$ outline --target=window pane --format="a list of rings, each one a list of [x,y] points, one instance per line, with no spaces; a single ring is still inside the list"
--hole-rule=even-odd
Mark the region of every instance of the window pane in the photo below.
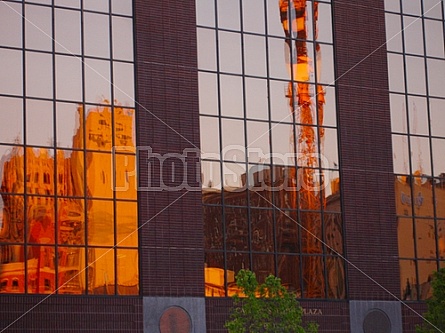
[[[37,97],[52,98],[53,96],[53,75],[52,56],[51,54],[47,54],[31,52],[26,52],[26,92],[27,96]]]
[[[406,107],[405,96],[396,94],[390,94],[391,116],[391,122],[392,132],[407,133]]]
[[[105,153],[87,152],[86,157],[88,162],[87,179],[88,192],[88,196],[92,197],[101,198],[113,198],[113,186],[111,176],[112,178],[112,163],[111,154]]]
[[[303,297],[308,298],[325,298],[325,287],[324,270],[322,257],[314,256],[302,256],[303,272],[303,289],[304,287]]]
[[[84,35],[85,51],[85,55],[109,58],[110,49],[109,40],[110,39],[109,34],[110,27],[109,26],[109,20],[108,16],[99,14],[85,13],[84,16]],[[96,2],[96,0],[88,2],[91,3]]]
[[[424,300],[428,299],[432,297],[432,290],[431,283],[434,271],[437,271],[437,265],[436,261],[429,261],[419,260],[418,263],[419,285],[419,299]]]
[[[258,119],[263,119],[267,120],[269,115],[268,114],[268,96],[267,81],[265,80],[250,78],[245,78],[246,100],[246,114],[247,118]]]
[[[22,52],[20,51],[10,50],[4,49],[0,49],[0,58],[2,60],[0,64],[0,93],[5,94],[22,95],[23,87],[23,75]]]
[[[197,23],[198,25],[211,26],[215,26],[215,14],[214,5],[215,5],[214,1],[202,0],[197,0],[196,3],[196,9]]]
[[[117,260],[117,293],[121,295],[139,295],[138,266],[138,250],[121,249],[116,250]]]
[[[403,57],[399,55],[392,54],[388,54],[388,67],[389,83],[389,87],[390,91],[401,92],[405,92],[404,75],[403,61]]]
[[[410,218],[404,218],[398,217],[398,241],[399,257],[406,258],[414,258],[414,239],[413,220]]]
[[[216,70],[216,47],[215,30],[203,29],[197,28],[198,52],[198,65],[199,69]]]
[[[427,107],[427,102],[426,98],[410,96],[408,98],[409,124],[409,130],[411,134],[415,134],[428,135],[429,131],[429,125]]]
[[[319,3],[318,6],[318,13],[319,17],[318,22],[318,35],[316,39],[316,40],[329,43],[332,43],[332,30],[331,9],[331,5]],[[311,2],[307,2],[308,4]]]
[[[336,299],[343,299],[346,297],[345,274],[344,263],[342,258],[336,257],[326,257],[326,263],[328,291],[328,297]]]
[[[404,300],[417,300],[418,295],[417,291],[417,287],[416,266],[414,260],[400,260],[400,270],[401,292],[401,298]]]
[[[265,21],[264,6],[264,0],[244,0],[242,4],[243,6],[243,27],[244,31],[259,33],[264,34],[265,30],[265,24],[264,19]]]
[[[213,74],[199,72],[201,73],[198,73],[199,77],[199,110],[201,114],[205,114],[218,115],[218,108],[217,85],[217,76]],[[200,129],[203,130],[203,128]]]
[[[57,136],[57,146],[65,148],[83,148],[83,130],[81,126],[81,117],[83,117],[82,113],[83,109],[79,105],[72,103],[57,103],[56,106]]]
[[[445,139],[432,139],[433,159],[433,163],[435,176],[440,176],[440,175],[445,173]],[[436,204],[436,208],[440,208],[440,205]],[[436,196],[440,193],[439,191]]]
[[[409,157],[408,140],[408,136],[402,135],[392,135],[393,154],[394,172],[398,174],[409,174]]]
[[[85,293],[85,272],[82,263],[85,263],[85,251],[83,248],[69,247],[58,247],[58,288],[57,292],[60,294],[80,294]]]
[[[63,196],[72,196],[79,197],[85,195],[84,186],[84,179],[85,179],[83,167],[84,163],[84,155],[83,151],[59,150],[57,152],[58,164],[57,187],[58,195]],[[65,203],[70,210],[71,211],[80,209],[77,198],[74,203],[70,202]],[[73,213],[75,216],[72,221],[77,221],[79,215]],[[82,214],[82,219],[84,219],[83,209],[82,212],[78,211],[79,214]],[[81,206],[84,207],[84,203],[82,202]]]
[[[109,10],[108,3],[109,5],[109,0],[83,0],[84,9],[95,11],[106,12],[110,11]]]
[[[417,246],[417,258],[434,259],[436,258],[436,250],[435,231],[436,233],[434,220],[430,219],[415,219],[416,244]]]
[[[94,150],[104,150],[110,152],[112,143],[112,125],[111,110],[109,106],[87,106],[86,129],[85,127],[86,135],[86,148]]]
[[[18,47],[22,47],[22,5],[8,2],[0,2],[0,31],[8,31],[8,33],[4,33],[0,34],[0,45],[5,46]]]
[[[88,281],[92,288],[91,293],[96,294],[113,295],[115,292],[115,266],[114,255],[115,251],[111,248],[90,248],[88,257],[90,261],[90,265],[88,269]]]
[[[114,214],[113,203],[112,201],[98,200],[87,200],[88,214],[87,224],[88,228],[88,244],[92,246],[97,245],[112,246],[114,243]]]
[[[114,155],[115,178],[113,182],[113,189],[115,192],[116,198],[125,199],[130,199],[137,200],[137,189],[136,166],[136,155],[122,154],[119,153]]]
[[[133,11],[132,4],[132,0],[112,0],[111,4],[112,6],[112,12],[115,14],[130,15],[128,16],[132,15]]]
[[[86,59],[85,62],[85,97],[87,102],[97,103],[106,100],[111,101],[110,82],[110,63],[107,61],[96,60],[90,59]]]
[[[222,72],[237,73],[237,74],[242,72],[241,65],[241,35],[237,33],[229,33],[220,31],[219,34],[219,53],[220,69]]]
[[[242,78],[236,76],[220,75],[220,92],[221,114],[222,116],[243,117],[244,112],[243,107],[243,99]]]
[[[82,101],[82,72],[81,59],[76,57],[66,56],[56,56],[56,98],[61,100]]]
[[[24,193],[25,180],[24,163],[24,157],[23,148],[21,147],[6,146],[0,145],[0,168],[4,171],[0,174],[1,186],[2,186],[1,191],[8,193]],[[3,202],[4,206],[3,217],[6,220],[8,215],[10,219],[9,221],[22,221],[16,223],[23,224],[23,199],[22,197],[2,196],[4,201]],[[19,225],[15,225],[10,228],[16,229],[14,233],[16,237],[23,232],[23,225],[19,229]],[[0,204],[2,203],[0,198]]]
[[[31,145],[48,146],[54,145],[54,138],[53,103],[51,102],[36,100],[27,100],[26,105],[26,143]]]
[[[114,62],[114,100],[119,104],[127,106],[133,107],[135,103],[134,98],[134,69],[133,64]]]
[[[27,48],[32,49],[50,51],[52,50],[52,17],[51,8],[47,7],[31,5],[25,5],[25,44]]]
[[[386,38],[387,42],[386,45],[388,50],[391,51],[402,52],[402,47],[401,16],[392,14],[386,14]]]
[[[404,29],[405,47],[405,53],[417,54],[421,55],[424,53],[423,42],[422,20],[406,16],[403,16]],[[413,1],[419,1],[415,0]]]
[[[429,100],[430,104],[431,123],[431,127],[432,135],[437,136],[445,137],[445,126],[442,125],[445,123],[445,99],[432,99],[432,98]]]
[[[57,6],[67,7],[76,8],[80,8],[80,0],[54,0],[54,4]]]
[[[217,2],[218,8],[217,6],[218,18],[218,26],[221,28],[225,28],[235,30],[240,30],[240,7],[239,0],[218,0]]]
[[[443,23],[439,21],[427,20],[424,21],[425,25],[426,49],[426,54],[429,56],[444,58],[444,46],[443,27]]]
[[[220,155],[219,140],[219,118],[208,117],[200,116],[201,139],[202,137],[201,144],[201,149],[203,158],[215,158]]]
[[[116,205],[117,223],[117,245],[121,247],[137,247],[138,243],[138,221],[137,206],[137,202],[124,202],[118,201]]]
[[[222,187],[221,181],[221,165],[217,162],[213,162],[203,161],[201,166],[202,180],[202,185],[203,189],[208,188],[208,193],[206,194],[203,193],[203,202],[206,203],[207,201],[206,196],[208,197],[209,203],[216,203],[221,204],[220,199],[221,195],[219,191]],[[217,192],[214,196],[212,193],[214,188]]]
[[[14,98],[0,97],[0,119],[8,119],[8,121],[4,121],[0,122],[0,143],[23,143],[23,100],[19,98]]]
[[[81,43],[80,39],[81,35],[81,21],[80,12],[69,10],[55,9],[55,48],[56,52],[66,53],[73,54],[80,54],[81,47]]]
[[[426,91],[425,88],[425,66],[423,58],[417,57],[405,56],[406,61],[407,89],[408,93],[415,93],[424,95]]]
[[[55,222],[54,203],[53,198],[36,196],[29,196],[27,203],[28,213],[27,217],[28,229],[28,242],[34,244],[55,244]],[[31,164],[32,168],[29,168],[30,172],[32,169],[30,185],[41,192],[44,192],[44,187],[49,188],[53,184],[45,184],[45,175],[48,175],[48,169],[54,169],[54,165],[47,165],[42,168],[38,168]],[[53,268],[54,263],[53,258],[45,258],[45,260],[51,260],[51,262],[45,262],[46,266]],[[34,249],[44,250],[48,247],[35,247]],[[28,159],[31,163],[37,161]],[[48,251],[44,251],[46,256],[47,252]]]
[[[133,27],[131,19],[117,17],[113,17],[113,58],[121,60],[133,61]]]
[[[261,76],[265,76],[266,72],[266,50],[265,39],[264,37],[244,35],[244,57],[245,73],[248,75]]]
[[[445,97],[445,85],[443,84],[445,76],[445,61],[443,60],[428,59],[427,62],[428,70],[428,74],[429,94],[433,96]]]
[[[424,16],[438,19],[442,19],[441,6],[441,0],[423,0],[423,4]]]

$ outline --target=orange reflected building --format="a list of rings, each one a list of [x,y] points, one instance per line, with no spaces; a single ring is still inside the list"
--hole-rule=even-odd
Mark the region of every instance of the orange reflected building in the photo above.
[[[56,159],[52,150],[27,148],[25,154],[22,148],[14,148],[8,155],[3,157],[3,171],[1,188],[3,203],[3,222],[1,227],[0,240],[3,244],[0,251],[0,292],[35,293],[66,293],[71,294],[88,293],[115,293],[138,294],[138,251],[116,250],[111,247],[125,239],[125,246],[137,247],[137,212],[134,205],[129,209],[122,208],[129,202],[114,205],[113,189],[120,189],[116,195],[127,200],[136,200],[135,180],[129,185],[129,173],[135,173],[134,115],[132,110],[116,107],[113,115],[109,106],[89,108],[84,128],[82,121],[84,117],[83,108],[78,107],[79,127],[73,138],[72,151],[57,150]],[[116,285],[115,263],[117,259],[123,273],[119,275],[119,281]],[[83,152],[83,127],[86,131],[86,149],[105,152]],[[116,127],[116,136],[111,136],[112,120]],[[112,155],[111,146],[117,147]],[[82,199],[86,192],[88,200]]]

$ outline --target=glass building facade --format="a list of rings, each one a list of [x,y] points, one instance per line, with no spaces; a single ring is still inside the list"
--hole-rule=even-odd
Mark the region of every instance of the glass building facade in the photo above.
[[[261,282],[272,273],[299,298],[305,320],[318,322],[320,332],[415,332],[431,293],[431,274],[445,264],[445,133],[444,129],[445,91],[445,5],[443,0],[385,0],[359,1],[305,0],[6,0],[0,1],[0,313],[0,331],[161,333],[177,331],[221,332],[233,306],[232,296],[238,291],[234,279],[239,269],[252,269]]]
[[[132,1],[35,0],[31,1],[1,1],[0,6],[0,131],[0,293],[58,294],[139,294],[138,264],[137,203],[135,176],[135,138],[133,28]]]
[[[445,144],[445,102],[444,3],[438,0],[428,1],[386,1],[386,14],[388,65],[391,111],[397,217],[398,221],[401,297],[406,300],[426,299],[431,297],[431,282],[432,273],[441,267],[445,267]]]
[[[197,25],[202,167],[203,214],[205,231],[205,279],[207,296],[230,296],[236,292],[234,275],[242,268],[253,270],[262,281],[269,273],[279,276],[284,284],[301,298],[346,298],[344,264],[341,258],[343,251],[343,230],[341,212],[338,168],[337,125],[331,5],[329,1],[270,1],[258,0],[236,1],[232,0],[214,1],[197,1]]]

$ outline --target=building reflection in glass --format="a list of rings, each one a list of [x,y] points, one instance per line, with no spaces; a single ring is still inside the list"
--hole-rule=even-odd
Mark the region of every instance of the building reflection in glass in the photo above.
[[[393,154],[399,247],[401,295],[403,299],[409,300],[428,299],[431,295],[431,279],[433,272],[444,265],[445,237],[444,231],[445,207],[444,175],[445,167],[445,134],[444,130],[445,116],[445,90],[443,80],[445,73],[444,32],[443,28],[445,20],[443,5],[440,1],[403,1],[399,3],[385,0],[389,83],[392,131]]]
[[[198,31],[200,59],[202,147],[203,193],[206,259],[205,276],[207,296],[230,296],[236,292],[235,275],[242,268],[252,269],[262,281],[269,273],[279,276],[284,284],[302,298],[345,298],[344,263],[339,255],[343,252],[343,233],[340,206],[339,181],[336,162],[338,158],[336,141],[334,91],[322,84],[334,82],[331,70],[332,54],[331,49],[330,4],[321,2],[281,0],[277,2],[267,2],[267,16],[261,0],[256,8],[252,3],[241,6],[242,13],[230,3],[218,2],[218,23],[208,19],[204,5],[198,11]],[[321,72],[322,50],[326,52],[324,76]],[[266,24],[272,37],[262,39]],[[325,19],[322,28],[318,26],[320,12]],[[327,137],[330,150],[325,157],[325,141]],[[215,43],[219,43],[219,55],[213,50]],[[245,35],[236,32],[243,26]],[[269,57],[266,56],[266,42],[269,46]],[[326,101],[331,102],[326,111]],[[219,65],[221,73],[215,72]],[[238,22],[236,12],[242,23]],[[218,34],[219,40],[212,35]]]
[[[71,150],[56,149],[56,158],[52,148],[39,148],[11,146],[1,161],[2,182],[1,187],[2,208],[0,236],[0,292],[13,293],[59,293],[78,294],[87,292],[93,294],[138,294],[137,233],[137,205],[127,205],[124,213],[120,211],[117,219],[114,213],[116,204],[112,188],[126,184],[129,172],[134,172],[135,158],[134,133],[134,111],[117,105],[113,107],[105,105],[90,107],[85,114],[83,107],[78,106],[78,128],[72,139]],[[118,195],[129,203],[136,201],[136,188],[129,186]],[[117,258],[114,249],[115,245],[121,249]],[[86,149],[93,150],[85,153],[82,149],[84,140]],[[111,154],[112,145],[120,148]],[[124,245],[116,241],[126,240]],[[117,260],[119,270],[114,269]],[[113,120],[115,130],[112,136]]]

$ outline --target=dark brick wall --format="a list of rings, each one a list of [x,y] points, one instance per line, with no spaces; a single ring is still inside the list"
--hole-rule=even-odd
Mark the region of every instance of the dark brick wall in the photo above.
[[[319,326],[319,332],[321,333],[325,332],[336,333],[342,333],[349,332],[350,328],[349,313],[349,306],[347,301],[335,301],[331,302],[325,301],[305,301],[299,303],[306,311],[308,313],[312,312],[312,314],[307,314],[303,316],[304,322],[316,322]],[[225,333],[224,324],[229,318],[228,314],[233,305],[232,299],[222,298],[206,298],[207,333]]]
[[[199,168],[199,154],[189,153],[184,168],[184,163],[178,158],[165,161],[162,165],[157,158],[149,158],[147,147],[155,154],[173,154],[182,155],[185,149],[200,149],[199,123],[195,7],[194,1],[155,1],[135,0],[137,89],[138,104],[137,109],[137,143],[141,150],[139,158],[139,181],[142,187],[147,187],[150,180],[152,185],[160,185],[161,175],[169,190],[157,191],[140,190],[139,196],[141,288],[143,296],[204,296],[204,276],[203,229],[201,213],[201,193],[197,177],[200,173]],[[178,191],[171,191],[171,186],[178,185],[184,181],[183,172],[187,172],[186,183],[191,188]],[[174,167],[175,179],[171,179],[173,161]]]
[[[142,331],[142,300],[138,297],[106,297],[58,296],[2,295],[0,306],[0,331],[11,332],[96,332],[120,332],[125,333]]]
[[[427,311],[427,307],[426,303],[420,303],[416,302],[416,303],[407,302],[406,304],[402,304],[403,331],[405,333],[416,333],[415,326],[422,324],[423,320],[422,318],[423,314]]]
[[[336,66],[338,93],[338,117],[343,204],[345,231],[345,243],[347,258],[354,265],[348,264],[349,298],[354,299],[395,300],[391,293],[400,296],[396,217],[395,212],[392,154],[390,109],[388,90],[384,4],[383,0],[364,1],[355,0],[346,2],[333,2],[334,9]]]

